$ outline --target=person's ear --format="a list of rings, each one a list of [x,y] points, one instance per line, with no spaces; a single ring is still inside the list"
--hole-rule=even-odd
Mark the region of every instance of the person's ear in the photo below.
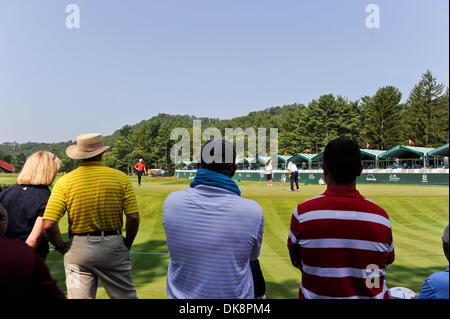
[[[323,170],[323,174],[326,175],[328,174],[328,171],[325,163],[322,161],[321,164],[321,166]]]
[[[236,164],[232,167],[231,172],[230,176],[231,174],[230,178],[231,178],[233,177],[235,173],[238,168],[238,165]]]
[[[360,176],[362,172],[363,169],[363,165],[361,161],[360,166],[359,172],[357,176]]]

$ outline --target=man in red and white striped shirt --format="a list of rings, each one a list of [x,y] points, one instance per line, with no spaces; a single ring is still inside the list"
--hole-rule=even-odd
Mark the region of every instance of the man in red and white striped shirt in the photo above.
[[[294,210],[291,220],[288,242],[288,247],[293,265],[302,271],[302,280],[298,298],[346,298],[350,299],[373,298],[390,298],[384,278],[387,265],[394,261],[394,251],[390,220],[386,212],[380,207],[362,196],[356,189],[356,179],[362,172],[361,154],[357,142],[344,138],[339,138],[330,142],[325,148],[322,165],[328,188],[323,194],[299,204]]]

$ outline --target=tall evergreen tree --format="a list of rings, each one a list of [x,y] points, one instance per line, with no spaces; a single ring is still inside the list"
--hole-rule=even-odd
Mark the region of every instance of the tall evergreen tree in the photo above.
[[[383,150],[386,150],[395,146],[398,145],[401,140],[401,120],[403,107],[400,103],[401,99],[401,92],[396,88],[392,86],[386,86],[379,89],[373,97],[362,97],[362,111],[364,114],[365,127],[363,132],[365,143],[369,143],[371,147]]]
[[[132,164],[130,156],[134,149],[134,145],[132,142],[132,131],[131,126],[126,125],[119,130],[119,137],[116,141],[113,147],[111,152],[105,154],[105,160],[106,164],[113,167],[126,172],[131,172],[130,164]]]
[[[357,102],[350,102],[341,96],[335,97],[331,94],[321,96],[318,100],[314,100],[309,104],[307,112],[307,123],[306,125],[309,136],[307,146],[316,153],[322,151],[328,142],[338,137],[349,137],[358,140],[359,110]]]
[[[279,153],[282,154],[289,153],[287,154],[293,155],[297,153],[302,153],[306,148],[310,147],[309,138],[310,138],[309,133],[307,130],[307,113],[306,108],[302,105],[297,107],[294,111],[290,112],[284,116],[279,123]]]
[[[428,69],[427,72],[423,74],[419,83],[415,85],[410,94],[407,102],[404,117],[404,140],[412,139],[416,145],[430,147],[437,147],[449,142],[449,123],[448,112],[449,104],[448,88],[443,94],[444,84],[438,84],[435,78]]]

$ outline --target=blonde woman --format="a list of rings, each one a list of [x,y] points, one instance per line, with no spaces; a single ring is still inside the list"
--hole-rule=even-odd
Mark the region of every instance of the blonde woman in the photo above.
[[[61,161],[52,153],[44,151],[38,151],[30,156],[25,163],[21,172],[17,178],[16,185],[7,188],[0,193],[0,202],[8,213],[8,225],[5,237],[18,238],[26,242],[29,246],[33,247],[40,256],[45,259],[49,251],[48,241],[42,236],[43,226],[42,217],[46,207],[50,194],[48,186],[52,184],[61,166]]]

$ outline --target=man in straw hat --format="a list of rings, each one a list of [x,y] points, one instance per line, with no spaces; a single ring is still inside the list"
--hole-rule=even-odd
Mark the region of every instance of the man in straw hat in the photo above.
[[[135,195],[127,176],[118,170],[106,167],[102,161],[102,155],[110,146],[104,146],[101,134],[84,134],[77,137],[77,145],[69,146],[66,151],[68,157],[81,161],[78,168],[60,178],[56,183],[53,189],[43,216],[45,234],[56,250],[63,254],[68,298],[95,298],[98,280],[99,278],[110,298],[137,298],[131,275],[130,249],[138,230],[139,222],[139,215]],[[64,244],[58,225],[59,220],[67,210],[69,221],[69,241]],[[126,238],[122,237],[123,215],[126,214]]]

